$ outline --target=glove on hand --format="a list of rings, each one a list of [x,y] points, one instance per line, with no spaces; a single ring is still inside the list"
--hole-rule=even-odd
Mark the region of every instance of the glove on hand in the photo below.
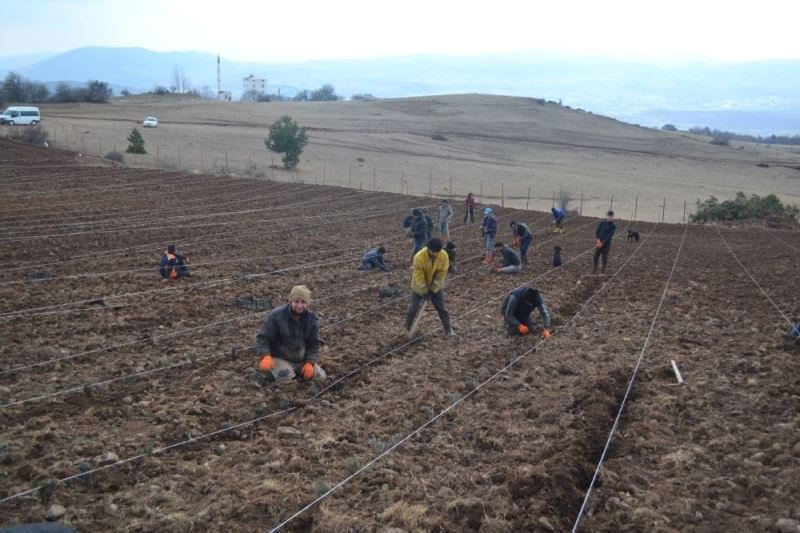
[[[521,335],[526,335],[529,333],[529,329],[526,325],[522,324],[521,323],[518,327],[518,330]]]
[[[265,354],[262,358],[259,364],[259,370],[264,371],[269,371],[273,370],[274,366],[273,359],[271,354]]]
[[[548,328],[545,328],[543,331],[543,338],[545,339],[549,339],[552,334]]]
[[[306,380],[312,380],[314,373],[314,365],[310,362],[306,362],[301,369],[301,376]]]

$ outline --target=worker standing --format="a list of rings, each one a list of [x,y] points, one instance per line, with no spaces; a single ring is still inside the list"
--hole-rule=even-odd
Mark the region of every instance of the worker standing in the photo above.
[[[406,313],[405,324],[406,335],[410,337],[413,333],[415,323],[418,318],[423,301],[428,300],[432,303],[438,314],[447,337],[455,337],[450,321],[449,314],[445,306],[444,293],[444,285],[449,265],[448,255],[444,252],[441,240],[433,237],[414,257],[411,284],[411,301]]]

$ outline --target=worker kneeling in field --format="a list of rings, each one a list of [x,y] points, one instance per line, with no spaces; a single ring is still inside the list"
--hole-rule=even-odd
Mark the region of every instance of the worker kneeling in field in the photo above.
[[[538,309],[543,323],[543,336],[546,340],[551,336],[550,327],[550,316],[540,291],[534,288],[521,287],[514,290],[504,299],[501,308],[509,335],[527,335],[534,329],[531,314],[534,309]]]
[[[188,260],[186,255],[177,252],[175,244],[168,244],[166,250],[162,256],[159,269],[162,283],[171,280],[175,280],[188,277],[190,276],[190,270],[187,264]]]
[[[494,244],[495,249],[495,253],[500,255],[501,259],[501,265],[495,269],[495,272],[500,273],[517,273],[522,270],[521,259],[517,251],[502,242],[498,242]]]
[[[795,323],[791,329],[786,333],[781,336],[788,341],[794,341],[800,344],[800,322]]]
[[[279,383],[289,381],[298,376],[305,380],[319,382],[324,380],[326,375],[322,368],[317,364],[320,342],[318,317],[307,309],[311,300],[311,292],[305,285],[299,285],[292,288],[289,297],[289,303],[271,310],[264,321],[257,337],[257,353],[261,355],[259,370]]]
[[[364,253],[361,260],[361,264],[358,269],[362,271],[371,271],[377,268],[384,272],[389,271],[384,261],[383,256],[386,250],[385,247],[380,247],[371,249]]]
[[[411,301],[406,314],[405,325],[405,331],[408,336],[413,335],[414,327],[424,300],[430,300],[436,310],[443,325],[446,336],[451,337],[456,336],[451,326],[449,314],[445,306],[443,287],[449,266],[448,254],[442,251],[443,247],[441,240],[433,237],[414,257],[411,285],[412,290]]]

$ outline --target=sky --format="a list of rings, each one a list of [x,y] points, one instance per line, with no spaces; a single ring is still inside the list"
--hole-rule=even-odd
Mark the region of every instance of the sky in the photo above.
[[[189,0],[0,0],[0,16],[5,21],[0,36],[0,56],[64,52],[82,46],[142,47],[157,51],[196,51],[218,53],[228,60],[285,63],[313,60],[370,58],[423,54],[477,55],[514,52],[560,54],[665,61],[708,60],[730,62],[766,59],[800,59],[800,41],[797,36],[800,2],[783,0],[762,3],[710,0],[526,0],[517,1],[385,0],[282,0],[232,0],[203,2]]]

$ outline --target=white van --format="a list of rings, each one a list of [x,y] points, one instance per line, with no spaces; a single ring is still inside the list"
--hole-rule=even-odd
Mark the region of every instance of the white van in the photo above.
[[[0,124],[15,125],[34,125],[40,123],[40,112],[38,107],[11,106],[5,109],[0,116]]]

